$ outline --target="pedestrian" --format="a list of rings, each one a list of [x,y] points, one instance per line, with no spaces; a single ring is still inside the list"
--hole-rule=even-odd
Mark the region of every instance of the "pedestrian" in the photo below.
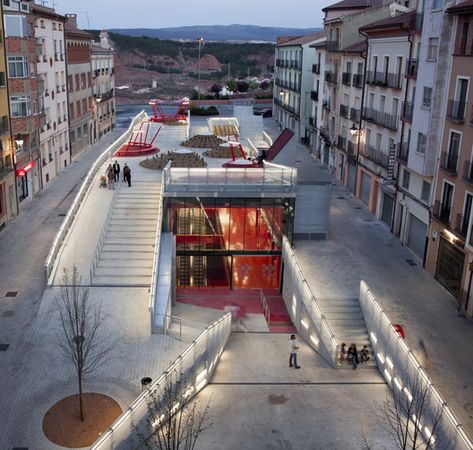
[[[113,168],[111,164],[109,164],[106,174],[107,175],[108,185],[109,190],[114,189],[115,174]]]
[[[344,362],[346,359],[346,343],[342,341],[339,354],[339,360],[340,362]]]
[[[353,370],[356,370],[358,363],[359,365],[358,353],[356,345],[352,343],[349,348],[347,354],[348,362],[351,362],[353,366]]]
[[[127,164],[126,162],[124,165],[123,171],[124,181],[128,182],[128,186],[131,187],[131,170]]]
[[[120,165],[116,160],[114,164],[113,163],[113,168],[115,176],[115,182],[119,182],[120,174]]]
[[[299,348],[297,344],[296,336],[293,333],[290,338],[290,350],[289,367],[295,367],[295,369],[298,369],[302,366],[298,366],[297,361],[297,351]]]
[[[365,363],[365,364],[370,360],[371,356],[368,348],[365,344],[360,352],[360,359],[361,363]]]

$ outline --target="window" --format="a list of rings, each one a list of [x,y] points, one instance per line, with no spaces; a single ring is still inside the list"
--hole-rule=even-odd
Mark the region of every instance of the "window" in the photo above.
[[[421,200],[427,203],[429,200],[430,194],[430,190],[431,186],[429,182],[423,181],[422,186],[421,196]]]
[[[410,177],[410,173],[408,170],[404,170],[403,173],[402,187],[407,190],[409,189]]]
[[[4,72],[0,72],[0,87],[5,87],[6,85],[6,81],[5,74]]]
[[[440,214],[442,219],[449,220],[450,218],[450,214],[452,206],[453,200],[453,196],[454,186],[445,181],[444,182],[443,187],[443,191]]]
[[[432,10],[438,10],[443,8],[443,0],[433,0],[432,5]]]
[[[85,89],[87,87],[86,84],[86,77],[85,73],[83,73],[80,75],[81,81],[81,89]]]
[[[30,103],[30,96],[10,96],[11,114],[12,117],[22,117],[27,116],[31,114]]]
[[[423,92],[422,106],[426,108],[430,108],[431,107],[432,93],[432,88],[428,87],[424,87]]]
[[[70,113],[70,119],[74,119],[75,116],[74,105],[73,103],[70,103],[69,107]]]
[[[77,129],[77,138],[78,140],[82,139],[82,129],[83,128],[79,127]]]
[[[459,51],[460,55],[464,55],[466,54],[466,50],[468,38],[469,30],[469,22],[467,21],[463,23],[461,38],[460,43],[460,47]]]
[[[70,136],[71,144],[74,144],[75,142],[75,132],[73,131],[71,131]]]
[[[439,40],[438,38],[429,38],[428,50],[427,59],[429,61],[436,61],[437,59]]]
[[[6,15],[4,16],[5,22],[5,37],[28,37],[28,26],[27,21],[25,16]]]
[[[427,136],[422,133],[418,133],[417,146],[416,151],[421,154],[425,154],[426,150],[426,148]]]
[[[73,79],[72,75],[68,75],[68,87],[69,91],[73,91],[74,89],[73,83]]]
[[[80,116],[82,114],[81,111],[81,103],[80,101],[76,101],[76,112],[77,116]]]
[[[87,99],[82,99],[82,112],[85,113],[86,113],[88,109],[87,104]]]

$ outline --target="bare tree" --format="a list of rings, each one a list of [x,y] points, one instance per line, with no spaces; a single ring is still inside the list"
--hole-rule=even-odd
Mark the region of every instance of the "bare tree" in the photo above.
[[[432,395],[427,384],[417,375],[408,390],[395,387],[382,403],[377,405],[379,424],[386,432],[396,447],[401,450],[429,450],[435,448],[449,449],[451,444],[450,438],[441,427],[443,412],[443,406],[433,407]],[[365,450],[373,448],[369,443],[363,429],[361,440],[361,448]]]
[[[102,330],[105,319],[99,304],[92,303],[89,298],[89,288],[81,284],[81,276],[75,264],[70,271],[64,267],[60,285],[60,293],[56,299],[56,303],[59,311],[61,326],[57,333],[57,342],[63,356],[73,364],[77,375],[79,398],[80,421],[84,421],[83,400],[83,386],[84,378],[89,375],[109,359],[109,355],[114,343],[104,337]]]
[[[195,401],[186,405],[188,399],[192,393],[194,383],[190,380],[184,378],[175,371],[171,375],[162,389],[150,390],[148,401],[148,414],[144,428],[137,430],[140,442],[140,448],[163,450],[193,450],[200,434],[213,424],[207,422],[210,405],[210,400],[204,405],[199,401]]]

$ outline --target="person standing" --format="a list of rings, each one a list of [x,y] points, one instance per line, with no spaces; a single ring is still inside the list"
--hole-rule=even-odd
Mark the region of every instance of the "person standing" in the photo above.
[[[353,365],[353,370],[357,369],[356,368],[359,363],[358,351],[357,350],[356,344],[352,343],[349,348],[347,353],[348,361],[352,363]]]
[[[293,333],[290,338],[290,350],[289,367],[295,367],[295,369],[299,369],[300,367],[297,363],[297,351],[299,348],[297,344],[296,336]]]
[[[108,186],[109,190],[114,189],[114,186],[115,176],[113,168],[111,164],[109,164],[106,175],[107,175]]]
[[[115,178],[115,182],[119,182],[120,174],[120,165],[116,160],[114,164],[113,163],[113,167]]]
[[[131,187],[131,170],[127,164],[126,162],[123,169],[123,171],[124,181],[128,182],[128,186]]]

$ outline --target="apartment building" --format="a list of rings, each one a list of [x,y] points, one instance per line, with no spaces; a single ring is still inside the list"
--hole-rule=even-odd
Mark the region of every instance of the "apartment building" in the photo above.
[[[357,166],[360,159],[359,154],[363,147],[359,144],[362,131],[361,115],[365,91],[364,85],[365,63],[368,44],[358,30],[369,24],[387,18],[408,9],[396,3],[386,4],[375,2],[345,0],[324,8],[324,25],[327,36],[325,55],[324,91],[322,102],[323,118],[319,127],[321,163],[326,166],[353,192],[359,191],[359,178],[364,176],[359,173]]]
[[[69,143],[69,133],[67,103],[65,45],[65,37],[64,26],[67,18],[58,14],[51,8],[38,5],[31,5],[32,12],[35,18],[35,37],[37,45],[40,49],[36,65],[38,77],[44,85],[43,96],[39,99],[46,115],[45,122],[40,130],[40,145],[43,186],[56,177],[70,162]]]
[[[384,221],[393,231],[397,190],[396,180],[402,177],[401,186],[405,183],[404,172],[400,173],[399,166],[396,162],[396,150],[405,142],[408,131],[400,117],[402,103],[412,98],[413,88],[410,84],[411,79],[405,75],[409,60],[412,55],[413,37],[421,28],[421,22],[415,10],[359,28],[360,32],[366,36],[368,46],[367,55],[367,68],[365,76],[366,85],[363,106],[357,186],[357,195],[380,220]]]
[[[115,84],[114,53],[107,32],[102,31],[99,36],[100,41],[91,43],[92,82],[93,102],[93,142],[99,139],[106,134],[111,132],[115,127],[116,120],[115,109]]]
[[[472,84],[473,74],[473,5],[471,1],[464,1],[445,10],[453,20],[454,26],[452,61],[447,89],[446,118],[444,123],[440,154],[436,177],[433,208],[426,267],[444,287],[452,293],[459,301],[459,306],[471,315],[473,311],[471,286],[473,275],[473,239],[472,226],[473,182],[473,88]]]
[[[27,199],[31,199],[42,187],[41,172],[41,156],[39,146],[39,131],[45,120],[45,113],[40,100],[43,94],[43,82],[37,78],[36,62],[41,50],[35,39],[35,20],[30,11],[31,1],[3,0],[3,11],[8,72],[8,82],[11,124],[11,133],[15,141],[17,194],[20,205]]]
[[[67,20],[65,24],[66,49],[69,104],[69,117],[70,137],[71,159],[89,148],[94,139],[93,129],[94,131],[92,112],[93,99],[92,94],[91,47],[92,36],[84,31],[77,28],[77,18],[75,14],[66,14]]]
[[[311,91],[313,86],[312,67],[315,62],[315,55],[310,46],[324,36],[324,32],[319,32],[297,38],[289,37],[279,38],[276,47],[276,54],[274,98],[275,110],[273,115],[280,127],[291,129],[295,134],[297,139],[304,143],[309,144],[310,134],[309,125],[312,109]]]
[[[419,262],[425,261],[430,221],[431,202],[436,164],[439,152],[446,108],[446,82],[451,65],[452,18],[443,12],[443,2],[437,0],[418,5],[417,23],[424,22],[411,37],[412,41],[409,58],[406,63],[405,76],[407,83],[407,97],[401,106],[402,135],[397,150],[397,159],[398,165],[396,211],[393,228],[394,233],[399,236],[401,243],[407,247],[419,258]]]
[[[5,47],[5,38],[3,24],[3,19],[0,24],[0,229],[2,229],[11,218],[17,214],[17,202],[14,165],[15,157],[15,146],[11,136],[9,102],[7,84],[7,75]],[[3,5],[0,1],[0,12],[3,18]]]

